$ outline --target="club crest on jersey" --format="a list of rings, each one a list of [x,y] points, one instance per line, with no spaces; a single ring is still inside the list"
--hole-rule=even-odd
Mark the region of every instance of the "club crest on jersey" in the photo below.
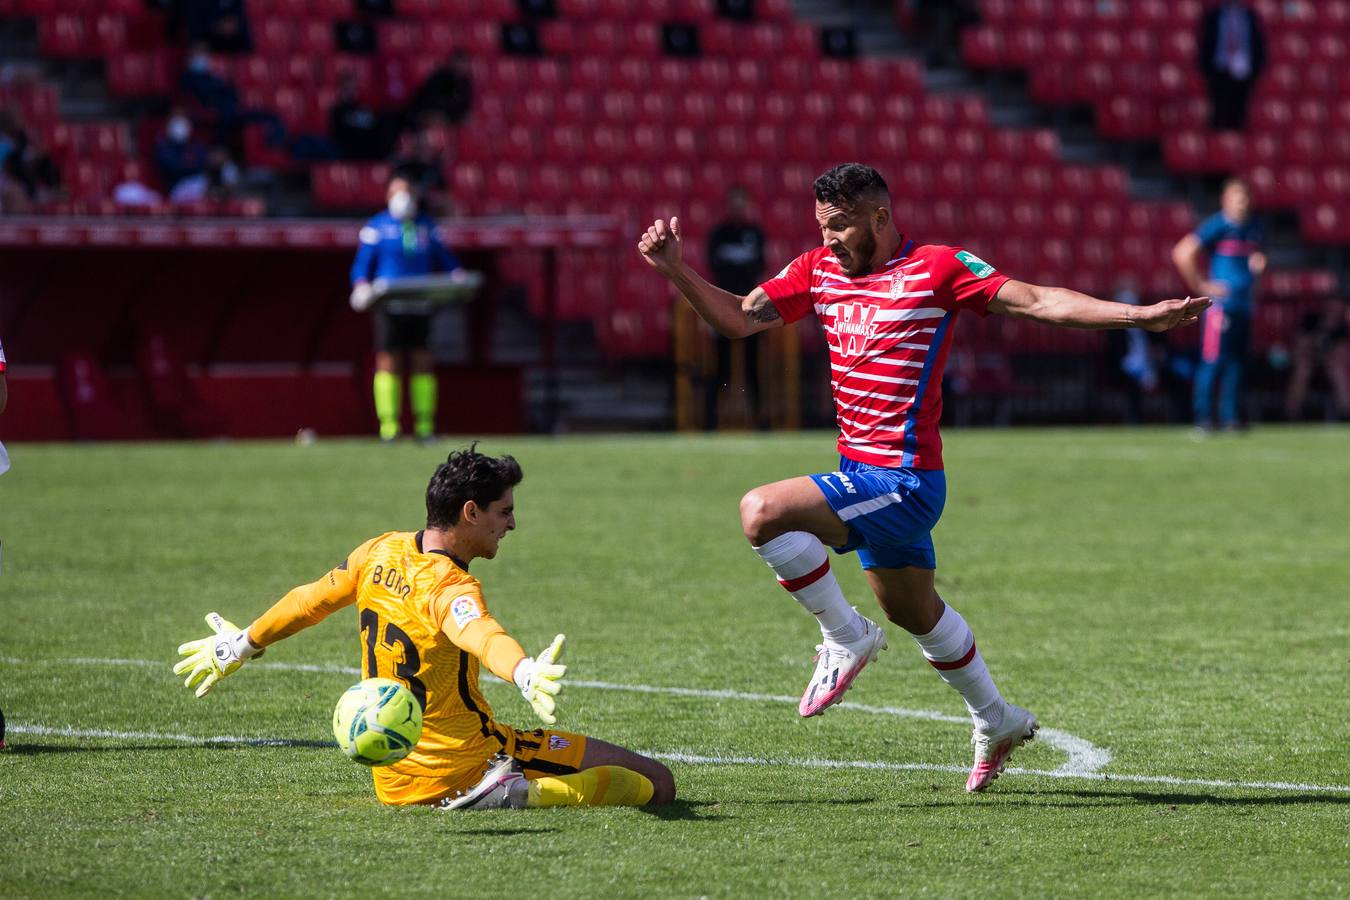
[[[845,355],[850,356],[857,355],[860,350],[876,333],[875,316],[879,306],[875,304],[841,303],[836,308],[834,327]]]

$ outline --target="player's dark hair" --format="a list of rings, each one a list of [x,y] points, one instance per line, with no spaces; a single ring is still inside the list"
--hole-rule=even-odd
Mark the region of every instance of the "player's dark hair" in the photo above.
[[[467,449],[451,452],[444,463],[438,466],[429,482],[426,495],[427,518],[426,527],[432,529],[445,529],[458,523],[464,504],[471,500],[483,509],[502,497],[507,490],[519,484],[523,478],[521,467],[512,456],[493,457],[476,452],[477,441]]]
[[[887,183],[875,169],[859,163],[846,163],[834,167],[825,172],[815,180],[813,187],[817,201],[849,210],[856,208],[860,202],[882,200],[889,195]]]

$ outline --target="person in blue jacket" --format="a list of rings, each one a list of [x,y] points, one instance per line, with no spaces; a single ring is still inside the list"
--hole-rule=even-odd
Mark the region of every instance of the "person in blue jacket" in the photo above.
[[[1259,280],[1267,266],[1263,226],[1251,216],[1251,189],[1243,179],[1233,178],[1224,183],[1220,210],[1203,221],[1195,231],[1182,238],[1173,249],[1173,260],[1186,283],[1195,294],[1211,297],[1213,305],[1204,313],[1200,364],[1195,378],[1194,411],[1196,428],[1206,431],[1214,427],[1213,400],[1216,381],[1219,394],[1218,424],[1228,431],[1242,428],[1241,411],[1254,301]],[[1201,256],[1209,255],[1209,278],[1201,277]]]
[[[407,370],[416,439],[427,440],[434,436],[437,387],[428,341],[434,302],[422,299],[395,298],[384,301],[375,312],[375,371],[373,389],[381,439],[389,441],[399,436],[402,374]],[[351,270],[352,306],[359,311],[371,306],[372,284],[378,278],[390,279],[455,271],[461,265],[452,251],[443,244],[435,221],[430,215],[418,211],[418,200],[411,182],[397,175],[390,179],[387,190],[387,209],[370,218],[359,233],[359,247]]]

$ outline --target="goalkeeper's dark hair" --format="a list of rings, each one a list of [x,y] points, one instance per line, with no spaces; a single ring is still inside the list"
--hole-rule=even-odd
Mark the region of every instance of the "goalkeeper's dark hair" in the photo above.
[[[878,171],[868,166],[857,163],[846,163],[834,167],[823,173],[814,181],[813,188],[817,201],[848,210],[854,210],[862,202],[885,203],[889,195],[888,186]]]
[[[477,441],[467,448],[450,453],[445,462],[439,465],[431,478],[426,492],[427,528],[442,530],[458,523],[464,504],[471,500],[483,508],[500,499],[507,491],[520,483],[523,478],[521,467],[512,456],[491,457],[476,451]]]

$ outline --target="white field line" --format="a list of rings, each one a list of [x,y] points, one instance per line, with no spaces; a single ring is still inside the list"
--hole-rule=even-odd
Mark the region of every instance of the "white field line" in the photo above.
[[[674,762],[699,765],[737,765],[897,771],[918,771],[966,774],[968,770],[963,766],[920,763],[898,763],[879,761],[806,758],[773,758],[725,755],[709,756],[678,752],[642,751],[645,755]],[[168,741],[187,744],[221,744],[272,747],[337,747],[334,742],[225,735],[199,737],[181,734],[100,729],[80,729],[19,723],[9,727],[9,733],[85,738]],[[1007,770],[1007,774],[1083,780],[1223,788],[1332,793],[1350,793],[1350,786],[1308,784],[1284,782],[1248,782],[1138,775],[1121,775],[1101,773],[1068,773],[1061,770],[1037,770],[1012,767]]]
[[[1066,753],[1069,761],[1052,771],[1010,767],[1007,773],[1049,777],[1184,786],[1350,793],[1350,785],[1320,785],[1272,781],[1237,781],[1181,778],[1172,776],[1103,773],[1098,770],[1111,762],[1110,751],[1063,731],[1041,728],[1037,737]],[[966,773],[967,768],[951,765],[855,760],[805,759],[778,759],[732,756],[703,756],[678,752],[654,752],[647,755],[690,764],[772,765],[829,768]],[[11,732],[77,737],[168,740],[177,742],[240,744],[256,746],[313,746],[324,742],[257,737],[231,736],[196,737],[185,735],[64,728],[17,724],[9,726]],[[797,697],[724,690],[618,684],[600,681],[572,680],[566,683],[577,687],[704,698],[797,704]],[[969,718],[930,711],[842,702],[837,707],[868,713],[968,725]],[[30,661],[11,657],[0,657],[0,664],[27,665],[32,663],[128,666],[158,668],[166,665],[163,661],[113,658],[73,658]],[[359,675],[359,668],[334,664],[308,664],[259,661],[252,668]]]
[[[1249,782],[1140,775],[1097,773],[1069,773],[1062,770],[1036,770],[1011,767],[1006,770],[1007,774],[1101,781],[1228,788],[1339,793],[1350,793],[1350,785],[1322,785],[1282,782]],[[653,752],[646,755],[677,762],[696,764],[769,766],[780,765],[817,768],[948,772],[962,774],[968,774],[967,767],[918,763],[896,763],[876,761],[815,759],[775,759],[752,757],[724,756],[703,756],[678,752],[670,753]]]
[[[797,697],[715,689],[701,689],[616,683],[575,679],[566,681],[566,686],[604,690],[795,705],[799,702]],[[1055,771],[1063,775],[1094,774],[1111,762],[1109,749],[1098,747],[1086,740],[1056,729],[1041,728],[1037,738],[1066,754],[1067,760]],[[953,723],[969,726],[970,718],[931,711],[841,702],[836,707],[870,714]],[[249,668],[270,668],[283,671],[328,672],[352,675],[360,675],[358,668],[331,664],[322,665],[259,661]],[[151,660],[82,658],[49,661],[49,662],[82,665],[117,665],[158,668],[167,667],[166,663]],[[3,658],[5,663],[24,664],[21,659]]]

